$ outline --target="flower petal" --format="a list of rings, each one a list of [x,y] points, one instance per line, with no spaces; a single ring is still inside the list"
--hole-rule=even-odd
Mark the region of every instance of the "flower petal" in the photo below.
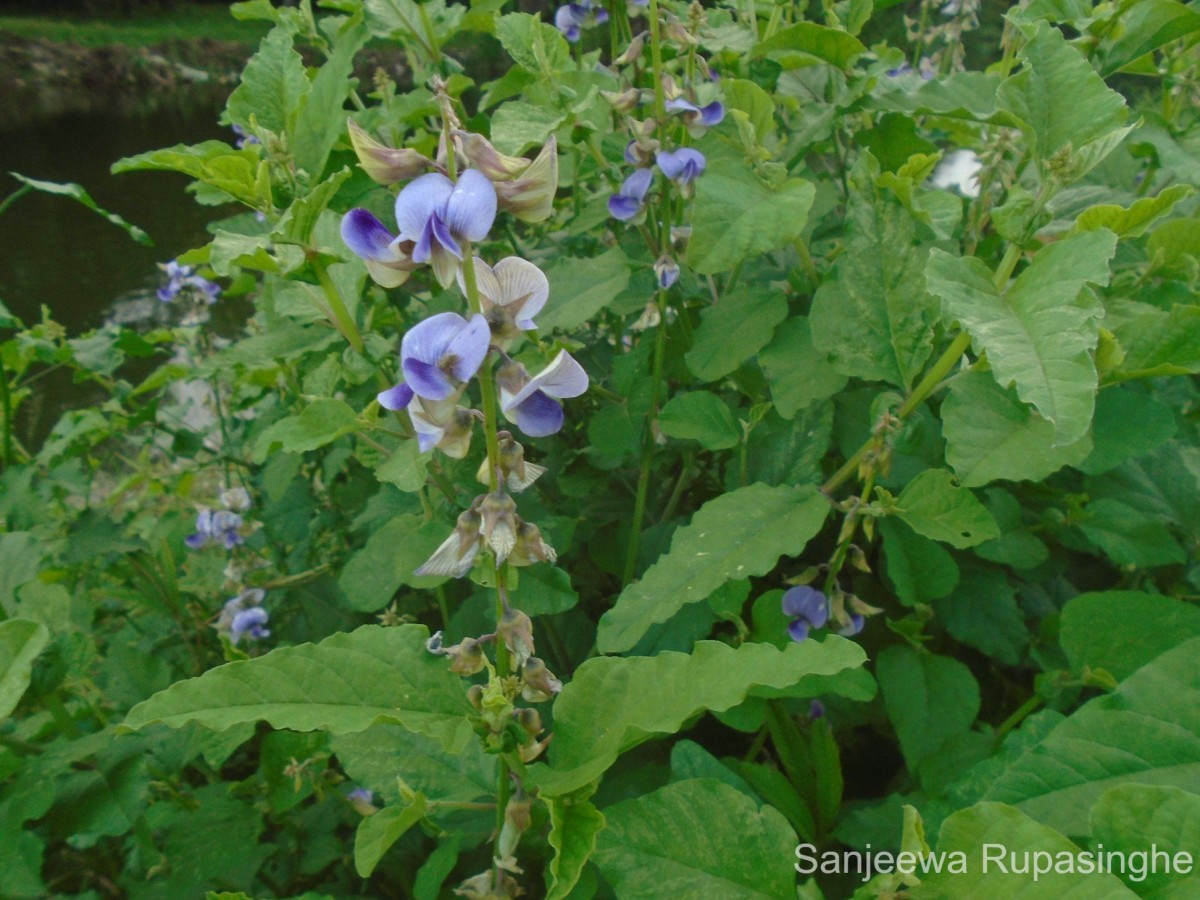
[[[725,113],[723,105],[718,101],[715,101],[699,109],[700,114],[699,119],[700,124],[710,127],[720,123],[723,120]]]
[[[461,174],[447,203],[445,220],[452,233],[473,241],[485,239],[495,219],[497,205],[496,191],[491,182],[480,172],[474,169],[468,169]]]
[[[530,437],[544,437],[557,433],[564,425],[564,414],[562,405],[543,392],[536,391],[512,408],[508,416],[524,434]]]
[[[634,171],[623,183],[620,194],[640,201],[643,200],[653,180],[653,171],[649,168],[642,168]]]
[[[442,288],[449,288],[454,282],[461,265],[461,251],[456,253],[446,249],[442,245],[434,243],[429,261],[434,271],[435,277]]]
[[[506,403],[502,405],[502,409],[514,408],[536,392],[541,392],[550,397],[561,398],[571,398],[583,394],[588,388],[589,380],[586,372],[574,358],[565,351],[560,351],[549,365],[540,373],[531,379]]]
[[[383,288],[395,288],[406,282],[412,272],[407,268],[400,268],[373,260],[367,259],[365,263],[368,273],[374,282]]]
[[[659,152],[656,156],[656,161],[660,169],[668,178],[685,184],[695,179],[705,169],[706,161],[702,153],[692,148],[682,148],[675,152],[665,151]]]
[[[489,349],[491,333],[487,320],[483,315],[474,314],[466,325],[453,339],[447,349],[447,353],[456,359],[450,367],[450,373],[461,382],[469,381],[479,369]]]
[[[439,246],[461,262],[462,256],[462,250],[451,229],[438,215],[434,214],[430,220],[429,227],[433,237]]]
[[[400,354],[402,361],[414,359],[437,366],[458,333],[468,325],[467,321],[457,313],[446,312],[434,315],[423,321],[406,332],[402,340]]]
[[[428,173],[413,180],[400,191],[395,203],[395,214],[401,237],[407,240],[418,241],[421,237],[429,220],[434,213],[444,213],[447,202],[454,189],[453,183],[445,176],[439,173]]]
[[[406,409],[413,398],[415,392],[402,380],[400,383],[389,389],[378,394],[377,399],[380,405],[384,408],[391,411],[400,411]]]
[[[391,261],[397,257],[391,245],[395,237],[380,220],[367,210],[362,208],[355,208],[346,213],[341,222],[341,237],[352,252],[365,259],[382,262]]]
[[[665,104],[665,108],[667,112],[680,112],[684,113],[695,112],[699,112],[698,107],[682,98],[674,98],[676,99],[667,100]]]
[[[801,618],[814,627],[819,628],[824,626],[828,618],[828,601],[823,593],[807,585],[801,585],[789,589],[783,596],[781,603],[783,613],[788,616]]]
[[[537,266],[519,257],[514,256],[499,260],[494,271],[500,290],[497,302],[506,306],[514,306],[514,312],[518,312],[522,320],[530,320],[545,307],[549,294],[549,285],[547,277]]]
[[[502,292],[494,270],[477,256],[473,260],[477,288],[484,310],[488,310],[491,306],[503,305]],[[457,274],[457,283],[464,297],[468,294],[464,269],[460,268]]]
[[[642,208],[642,204],[640,200],[621,194],[613,194],[608,201],[609,212],[612,216],[622,221],[627,221],[635,217]]]
[[[405,359],[402,364],[402,370],[407,381],[416,395],[432,400],[444,400],[454,394],[455,389],[445,373],[435,365],[423,362],[416,359]]]
[[[838,634],[842,636],[848,637],[856,635],[863,630],[865,623],[865,619],[863,615],[852,614],[850,617],[850,622],[845,626],[838,630]]]
[[[789,623],[788,628],[789,635],[793,641],[802,642],[809,636],[809,625],[804,619],[796,619]]]

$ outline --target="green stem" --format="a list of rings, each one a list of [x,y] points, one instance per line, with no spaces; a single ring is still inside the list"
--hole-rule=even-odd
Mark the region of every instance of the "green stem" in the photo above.
[[[998,727],[994,741],[994,747],[999,749],[1007,735],[1027,717],[1039,708],[1044,702],[1042,697],[1035,694],[1029,698]]]
[[[326,265],[319,259],[313,259],[313,267],[334,319],[334,323],[338,329],[357,352],[363,353],[365,346],[362,336],[341,295],[339,290],[329,275]]]
[[[649,0],[650,35],[655,106],[655,115],[658,122],[660,133],[665,129],[666,117],[665,96],[662,78],[663,72],[659,18],[658,0]]]
[[[487,360],[478,372],[482,399],[488,466],[488,482],[491,492],[499,488],[497,470],[499,460],[497,402],[493,370]],[[468,305],[472,314],[482,314],[482,306],[479,294],[474,262],[473,251],[469,244],[465,244],[463,254],[463,269]]]
[[[23,185],[0,202],[0,216],[8,209],[8,207],[21,197],[32,191],[32,187],[28,184]]]
[[[6,469],[12,465],[13,458],[12,413],[11,398],[6,368],[0,359],[0,413],[3,417],[2,445],[0,445],[0,468]]]

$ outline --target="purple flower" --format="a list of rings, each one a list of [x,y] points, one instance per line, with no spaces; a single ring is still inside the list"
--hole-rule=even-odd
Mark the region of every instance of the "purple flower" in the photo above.
[[[579,0],[561,7],[555,12],[555,27],[559,29],[568,42],[575,43],[580,39],[582,28],[607,22],[609,15],[607,10],[590,0]]]
[[[267,611],[260,606],[265,596],[265,590],[257,589],[247,589],[225,603],[214,627],[234,645],[238,644],[243,637],[252,640],[261,640],[271,633],[265,626],[269,618]]]
[[[862,631],[865,625],[865,616],[857,614],[851,614],[849,617],[850,622],[838,630],[837,634],[847,637],[856,635]]]
[[[654,263],[654,269],[659,286],[663,290],[669,289],[678,279],[680,274],[680,268],[676,261],[668,256],[662,256]]]
[[[807,585],[790,588],[782,597],[782,612],[793,620],[788,626],[789,637],[798,642],[803,641],[809,634],[811,629],[824,627],[829,617],[829,604],[825,594]]]
[[[697,136],[705,130],[718,124],[724,119],[724,106],[718,101],[714,101],[702,107],[698,107],[692,103],[682,98],[676,98],[667,101],[665,107],[668,112],[681,114],[690,132]]]
[[[347,794],[347,799],[353,802],[357,801],[370,804],[373,800],[373,791],[360,787],[352,790]]]
[[[249,145],[257,145],[261,144],[260,139],[256,136],[247,132],[241,125],[234,123],[231,127],[237,137],[236,144],[237,149],[242,149]]]
[[[808,715],[810,719],[814,720],[826,717],[826,706],[818,699],[813,699],[810,704]]]
[[[192,549],[199,549],[211,542],[224,544],[227,550],[243,543],[243,539],[238,530],[243,524],[243,518],[236,513],[228,510],[213,511],[208,509],[201,509],[196,519],[195,532],[185,538],[185,544]]]
[[[544,308],[549,296],[549,283],[544,273],[535,265],[519,257],[508,257],[499,261],[493,269],[477,257],[474,262],[478,289],[484,316],[490,327],[493,343],[504,351],[521,333],[535,329],[534,317]],[[465,295],[466,289],[463,276],[460,270],[459,281]]]
[[[579,396],[587,390],[589,381],[586,372],[566,351],[560,351],[551,363],[538,375],[531,378],[523,365],[508,359],[497,372],[497,382],[500,392],[501,408],[507,418],[525,434],[532,437],[542,437],[556,433],[563,427],[564,417],[562,406],[557,400]]]
[[[681,185],[689,184],[702,174],[706,165],[706,159],[701,152],[691,148],[682,148],[674,152],[666,151],[660,151],[656,156],[657,165],[667,178]]]
[[[611,214],[619,220],[626,221],[632,219],[641,211],[645,197],[653,178],[652,169],[638,169],[629,176],[623,184],[620,191],[609,198],[608,207]]]
[[[432,316],[408,331],[402,338],[400,356],[405,385],[416,395],[431,401],[447,400],[456,394],[464,383],[475,375],[487,354],[490,344],[490,329],[483,315],[473,315],[469,321],[452,311]],[[393,391],[403,394],[400,384]],[[391,402],[401,397],[388,397]],[[388,405],[381,396],[381,405]]]
[[[356,255],[363,259],[369,274],[374,281],[385,288],[394,288],[405,282],[418,265],[411,257],[412,245],[393,235],[381,221],[366,209],[356,208],[349,211],[343,218],[341,224],[341,235],[344,242]]]
[[[412,260],[417,263],[430,262],[440,284],[446,288],[452,283],[463,255],[460,240],[480,241],[486,237],[494,221],[497,207],[497,194],[492,184],[480,171],[469,169],[462,173],[456,184],[440,173],[429,173],[410,182],[396,198],[395,211],[400,241],[414,241]]]
[[[173,302],[181,292],[195,291],[209,304],[215,303],[222,290],[218,284],[195,274],[195,270],[192,266],[180,265],[177,261],[173,260],[160,267],[168,276],[168,284],[156,290],[158,299],[163,302]]]

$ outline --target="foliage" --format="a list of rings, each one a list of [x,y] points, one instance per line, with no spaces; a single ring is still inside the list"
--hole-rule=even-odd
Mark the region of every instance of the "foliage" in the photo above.
[[[113,170],[181,172],[214,216],[210,241],[164,267],[170,324],[67,335],[51,316],[26,324],[0,309],[0,896],[532,897],[783,896],[1184,896],[1194,872],[984,871],[978,853],[986,843],[1062,861],[1108,851],[1195,853],[1200,832],[1200,611],[1200,233],[1196,225],[1200,15],[1184,2],[1024,2],[981,24],[979,3],[573,4],[544,19],[505,2],[248,0],[232,6],[237,23],[266,31],[223,112],[231,140],[150,150],[116,162]],[[68,369],[83,393],[40,446],[25,446],[16,427],[50,368]],[[352,62],[368,41],[399,45],[410,69],[358,84]],[[31,188],[69,197],[140,239],[136,227],[103,211],[82,187],[26,180],[0,209],[13,217]],[[239,297],[252,312],[232,340],[210,328],[210,307]],[[910,854],[912,871],[868,867],[864,851]],[[957,853],[970,861],[963,872],[930,869]],[[804,868],[803,848],[841,861]]]

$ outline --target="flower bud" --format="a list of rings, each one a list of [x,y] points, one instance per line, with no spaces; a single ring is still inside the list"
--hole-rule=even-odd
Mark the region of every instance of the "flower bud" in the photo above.
[[[636,108],[641,96],[641,91],[633,87],[621,92],[614,92],[602,91],[601,95],[613,108],[617,113],[627,113]]]
[[[509,156],[501,153],[482,135],[464,131],[459,131],[454,134],[463,155],[470,167],[478,170],[493,182],[512,179],[530,167],[530,160],[520,157]]]
[[[512,437],[511,431],[498,431],[499,458],[498,462],[504,486],[510,491],[519,492],[528,487],[547,471],[545,467],[524,461],[524,447]],[[485,458],[478,471],[476,479],[485,484],[490,482],[489,475],[488,462]]]
[[[544,728],[540,714],[536,709],[530,708],[515,709],[513,714],[518,724],[528,735],[532,740],[541,734]]]
[[[549,734],[544,740],[524,744],[518,747],[518,755],[522,762],[527,763],[534,761],[543,753],[554,736]]]
[[[532,657],[525,664],[522,674],[523,684],[522,695],[528,702],[541,702],[549,699],[562,690],[562,682],[553,675],[540,658]]]
[[[515,502],[502,488],[485,496],[480,506],[480,514],[482,518],[481,532],[486,542],[495,554],[497,567],[503,564],[515,546],[518,527]]]
[[[423,565],[415,570],[414,574],[420,576],[441,576],[462,577],[470,570],[482,545],[483,539],[481,531],[483,519],[479,511],[478,499],[472,506],[459,515],[455,529]]]
[[[516,668],[522,667],[535,651],[532,630],[532,622],[528,615],[516,609],[510,608],[504,612],[497,626],[496,635],[502,639],[513,656]]]
[[[473,684],[468,690],[466,695],[468,700],[477,711],[483,711],[483,698],[485,689],[483,685],[479,684]]]
[[[483,651],[481,642],[473,638],[466,638],[459,644],[445,648],[444,654],[452,660],[450,671],[466,676],[475,674],[483,669],[486,664],[486,657]]]
[[[494,182],[497,196],[498,209],[510,212],[523,222],[536,223],[548,219],[553,213],[553,202],[558,186],[558,164],[556,139],[552,134],[537,156],[518,177],[505,181]]]
[[[654,265],[654,269],[657,279],[660,288],[665,290],[670,288],[678,279],[680,274],[680,266],[670,257],[664,255],[657,260]]]
[[[637,60],[641,55],[643,51],[647,32],[643,31],[634,37],[629,45],[624,52],[614,59],[614,65],[621,66]]]
[[[531,565],[537,562],[556,562],[557,554],[553,547],[546,543],[538,527],[532,523],[526,522],[519,518],[515,544],[509,559],[510,564],[518,567]]]
[[[432,167],[433,162],[415,150],[390,148],[373,138],[353,120],[349,119],[347,123],[351,142],[361,167],[371,179],[382,185],[390,185],[400,181],[411,179]]]

